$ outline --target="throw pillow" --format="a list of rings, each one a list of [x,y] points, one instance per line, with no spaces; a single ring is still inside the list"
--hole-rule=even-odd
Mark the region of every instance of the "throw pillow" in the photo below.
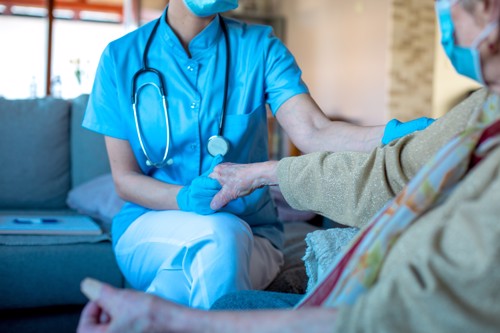
[[[82,184],[76,187],[69,192],[66,205],[82,214],[88,215],[101,221],[106,224],[110,224],[113,218],[120,210],[125,202],[116,193],[111,174],[105,174]]]

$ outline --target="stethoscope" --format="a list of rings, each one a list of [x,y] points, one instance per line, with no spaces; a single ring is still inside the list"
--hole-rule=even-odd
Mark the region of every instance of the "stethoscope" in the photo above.
[[[147,57],[151,43],[159,25],[161,19],[158,19],[148,39],[143,53],[142,68],[135,73],[132,80],[132,104],[135,124],[139,142],[142,150],[146,158],[146,165],[151,167],[162,168],[173,163],[172,159],[167,160],[170,147],[170,127],[168,113],[168,108],[164,84],[163,76],[158,70],[148,66],[148,61]],[[141,90],[149,84],[156,88],[162,99],[166,130],[166,138],[165,149],[161,162],[155,162],[151,159],[147,151],[144,143],[142,130],[139,122],[137,109],[138,95]],[[220,155],[224,156],[228,153],[230,146],[229,141],[223,136],[224,120],[227,106],[228,84],[229,79],[230,57],[230,48],[228,34],[226,25],[222,17],[220,17],[222,31],[224,36],[226,47],[226,65],[224,89],[224,96],[221,115],[220,116],[218,134],[209,138],[207,145],[207,151],[212,156]],[[158,78],[159,86],[153,82],[147,82],[136,88],[137,84],[137,80],[139,76],[146,73],[150,73],[154,75]]]

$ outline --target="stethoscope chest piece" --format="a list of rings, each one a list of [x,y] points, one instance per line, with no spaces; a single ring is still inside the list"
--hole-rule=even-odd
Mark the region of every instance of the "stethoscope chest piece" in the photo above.
[[[217,135],[213,135],[215,136],[210,137],[207,144],[207,149],[210,155],[214,157],[218,155],[225,156],[228,152],[230,147],[229,142],[229,141],[222,136]]]

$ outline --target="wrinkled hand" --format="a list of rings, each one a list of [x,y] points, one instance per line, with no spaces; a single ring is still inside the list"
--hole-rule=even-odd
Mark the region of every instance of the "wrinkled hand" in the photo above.
[[[210,207],[210,204],[214,196],[220,191],[222,187],[216,179],[211,178],[208,176],[218,164],[222,162],[223,158],[221,155],[217,155],[214,159],[209,170],[193,180],[189,186],[184,186],[179,192],[177,196],[177,202],[180,210],[194,212],[201,215],[207,215],[215,213],[215,210]]]
[[[393,119],[387,123],[382,140],[382,144],[386,145],[387,144],[394,140],[402,137],[416,131],[422,130],[426,128],[436,120],[434,119],[425,117],[421,117],[407,122],[401,122],[397,119]]]
[[[168,327],[165,327],[165,323],[171,323],[174,327],[174,324],[181,316],[185,310],[184,308],[151,295],[130,290],[118,289],[111,286],[92,279],[86,278],[81,285],[81,290],[90,300],[83,310],[80,319],[77,331],[79,333],[115,333],[163,332],[168,331]],[[161,309],[162,324],[155,321],[155,313],[158,317]]]
[[[230,202],[238,198],[243,197],[253,192],[253,191],[266,185],[274,185],[275,171],[276,162],[263,162],[265,163],[244,164],[224,163],[217,166],[209,176],[217,180],[222,185],[222,189],[214,197],[210,205],[211,209],[218,210],[225,206]]]

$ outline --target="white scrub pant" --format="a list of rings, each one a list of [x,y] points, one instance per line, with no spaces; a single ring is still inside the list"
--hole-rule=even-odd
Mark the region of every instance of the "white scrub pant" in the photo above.
[[[136,289],[148,292],[180,304],[207,310],[219,298],[228,293],[242,290],[257,289],[261,290],[268,286],[277,275],[283,263],[283,254],[273,246],[267,239],[253,235],[247,223],[236,216],[228,213],[220,213],[204,216],[189,212],[174,211],[155,211],[146,213],[133,222],[117,242],[115,250],[118,265],[128,282]]]

